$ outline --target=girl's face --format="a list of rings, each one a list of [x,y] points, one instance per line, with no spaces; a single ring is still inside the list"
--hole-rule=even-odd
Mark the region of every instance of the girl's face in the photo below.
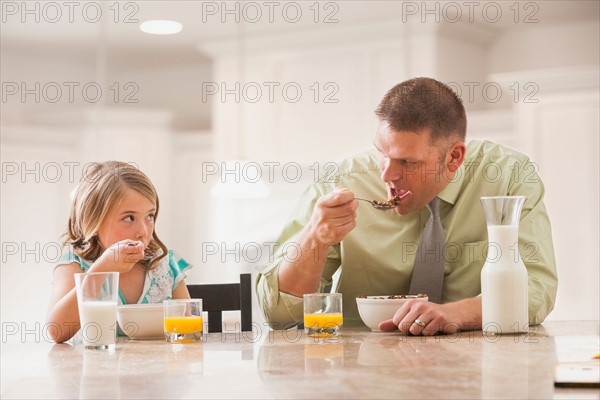
[[[156,208],[154,204],[141,194],[133,189],[128,189],[118,205],[108,214],[106,218],[101,224],[98,234],[99,242],[103,251],[115,243],[127,239],[137,241],[141,241],[146,248],[151,241],[154,230]]]

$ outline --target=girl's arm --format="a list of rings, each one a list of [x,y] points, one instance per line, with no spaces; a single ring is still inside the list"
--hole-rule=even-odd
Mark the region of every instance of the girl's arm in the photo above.
[[[74,277],[74,274],[82,272],[78,263],[73,262],[69,264],[59,265],[54,269],[53,276],[53,282],[47,317],[48,331],[49,335],[55,342],[60,343],[67,341],[79,330],[80,324],[76,293]]]
[[[82,272],[78,262],[65,265],[60,265],[55,268],[53,278],[53,287],[47,316],[48,330],[50,337],[55,341],[59,343],[69,340],[80,328],[80,323],[74,278],[74,274]],[[88,272],[115,272],[124,273],[129,271],[137,262],[143,258],[144,245],[140,242],[124,240],[114,244],[106,250],[102,254],[90,267]],[[187,290],[184,284],[185,294]]]
[[[172,296],[173,299],[189,299],[190,297],[186,284],[184,280],[182,280],[173,291]]]

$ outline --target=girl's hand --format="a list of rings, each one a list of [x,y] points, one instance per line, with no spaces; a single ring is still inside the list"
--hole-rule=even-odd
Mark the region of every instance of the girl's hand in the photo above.
[[[144,244],[140,241],[135,241],[127,239],[113,244],[98,258],[90,268],[89,272],[115,272],[124,273],[130,271],[136,263],[144,258]]]

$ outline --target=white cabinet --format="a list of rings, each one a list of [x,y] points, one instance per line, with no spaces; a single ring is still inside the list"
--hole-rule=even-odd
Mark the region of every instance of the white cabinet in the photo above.
[[[527,83],[535,82],[540,88],[534,103],[519,102],[513,107],[515,125],[513,138],[518,149],[528,154],[539,169],[539,173],[544,182],[546,191],[545,201],[552,225],[559,280],[557,299],[555,309],[549,318],[559,320],[573,320],[598,319],[599,305],[600,260],[598,246],[600,240],[598,228],[600,199],[599,194],[600,169],[599,154],[599,128],[600,114],[599,73],[597,67],[526,72],[496,75],[492,78],[507,85],[518,83],[522,87]]]

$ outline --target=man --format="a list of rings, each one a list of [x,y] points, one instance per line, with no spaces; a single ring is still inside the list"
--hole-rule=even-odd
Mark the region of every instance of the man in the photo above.
[[[315,183],[308,188],[296,213],[284,229],[274,250],[274,263],[261,269],[256,286],[260,304],[267,321],[275,328],[287,328],[302,321],[302,294],[322,291],[333,283],[332,291],[343,293],[344,326],[361,326],[355,299],[359,295],[386,295],[419,292],[418,287],[440,287],[439,299],[428,302],[410,300],[398,309],[392,320],[382,322],[379,329],[429,335],[482,328],[480,273],[485,261],[487,246],[486,222],[479,197],[517,195],[527,196],[521,215],[519,234],[520,253],[528,271],[529,305],[529,324],[540,324],[553,308],[557,285],[557,279],[550,224],[543,201],[544,187],[533,165],[525,155],[489,142],[472,141],[465,145],[466,115],[460,98],[444,84],[429,78],[415,78],[397,85],[388,92],[376,110],[379,121],[374,143],[376,149],[343,161],[335,178]],[[417,269],[420,242],[431,217],[435,222],[434,213],[439,216],[437,231],[443,242],[425,248],[439,264],[439,277],[424,277]],[[384,200],[398,195],[403,198],[393,212],[376,210],[366,203],[359,204],[355,197]]]

